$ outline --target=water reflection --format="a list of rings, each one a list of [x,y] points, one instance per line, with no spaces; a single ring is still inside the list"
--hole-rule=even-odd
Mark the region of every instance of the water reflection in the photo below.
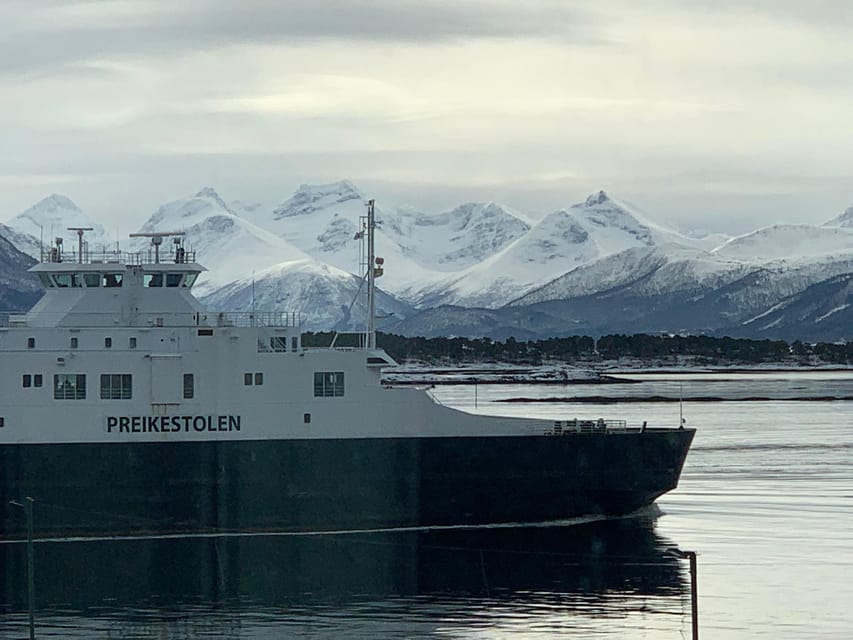
[[[490,631],[549,637],[587,627],[617,637],[634,623],[648,630],[656,625],[682,627],[686,579],[681,563],[666,550],[675,545],[655,533],[653,517],[639,517],[566,526],[468,529],[316,535],[274,535],[202,539],[135,540],[38,543],[36,549],[39,637],[257,638],[281,637],[282,632],[313,637],[442,637]],[[3,544],[0,549],[3,566],[2,603],[6,614],[0,624],[0,636],[25,637],[26,613],[25,544]]]

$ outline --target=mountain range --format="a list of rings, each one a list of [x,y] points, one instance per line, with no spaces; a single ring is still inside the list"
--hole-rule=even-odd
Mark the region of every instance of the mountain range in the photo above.
[[[812,340],[845,340],[851,337],[853,257],[853,207],[821,225],[771,225],[737,237],[700,235],[673,229],[618,198],[599,190],[584,201],[536,218],[493,202],[469,202],[442,212],[377,206],[377,252],[385,261],[377,303],[381,330],[411,335],[459,335],[525,339],[559,335],[652,332],[725,334],[741,336]],[[363,277],[365,266],[360,234],[364,224],[366,196],[348,180],[324,185],[302,185],[295,193],[271,205],[226,200],[209,187],[187,197],[164,204],[139,226],[139,231],[186,231],[187,245],[207,269],[196,285],[196,292],[212,309],[271,309],[299,312],[305,329],[359,329],[364,325]],[[65,251],[76,250],[76,235],[66,227],[92,227],[86,235],[89,248],[113,247],[102,227],[64,196],[52,195],[0,225],[0,235],[18,251],[38,259],[44,238],[65,236]],[[24,263],[0,251],[4,271],[7,259],[19,269]],[[135,239],[126,248],[146,251],[144,239]]]

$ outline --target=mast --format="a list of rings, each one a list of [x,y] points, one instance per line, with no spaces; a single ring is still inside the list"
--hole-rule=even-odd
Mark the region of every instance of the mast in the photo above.
[[[68,230],[76,232],[78,237],[78,263],[82,264],[84,262],[83,255],[83,249],[84,243],[83,238],[84,232],[93,230],[93,227],[69,227]]]
[[[367,280],[367,316],[366,349],[374,349],[376,345],[375,338],[375,279],[376,275],[375,268],[375,255],[374,236],[375,226],[374,199],[369,199],[367,205]]]
[[[155,264],[160,262],[160,256],[159,249],[163,242],[164,238],[171,237],[177,238],[186,234],[183,230],[178,232],[140,232],[128,234],[133,238],[140,237],[149,238],[152,246],[154,247],[155,257]],[[180,246],[177,242],[175,246]]]

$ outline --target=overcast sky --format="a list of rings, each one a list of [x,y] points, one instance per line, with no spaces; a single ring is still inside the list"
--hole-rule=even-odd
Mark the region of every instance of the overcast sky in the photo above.
[[[825,222],[853,203],[853,2],[828,0],[600,0],[596,1],[388,0],[95,1],[3,0],[0,4],[0,218],[7,219],[52,192],[64,193],[101,221],[135,227],[162,203],[213,185],[227,199],[282,201],[302,182],[327,182],[347,178],[384,204],[410,204],[432,210],[471,200],[498,200],[535,215],[569,205],[601,187],[639,207],[653,218],[689,228],[736,232],[778,222]]]

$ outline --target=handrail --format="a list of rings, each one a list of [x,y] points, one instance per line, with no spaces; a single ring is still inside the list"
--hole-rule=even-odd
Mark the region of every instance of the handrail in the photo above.
[[[46,264],[96,264],[135,265],[133,266],[159,264],[163,265],[176,264],[190,264],[195,263],[197,253],[193,250],[187,250],[180,255],[173,252],[161,255],[157,261],[154,251],[149,250],[136,252],[118,251],[84,251],[82,261],[76,252],[62,252],[52,249],[43,251],[41,263]]]

